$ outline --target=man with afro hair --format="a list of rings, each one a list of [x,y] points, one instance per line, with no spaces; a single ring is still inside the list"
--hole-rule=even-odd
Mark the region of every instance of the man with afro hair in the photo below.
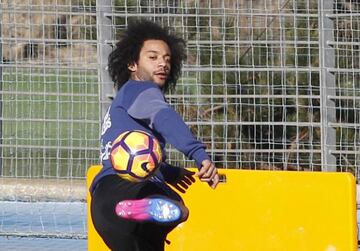
[[[92,196],[91,211],[94,227],[111,250],[130,251],[163,251],[167,234],[180,223],[186,220],[188,216],[188,210],[181,198],[168,184],[182,192],[195,181],[193,172],[166,163],[165,153],[156,172],[149,179],[139,182],[134,182],[121,178],[113,168],[109,156],[112,143],[119,135],[126,131],[138,130],[147,132],[154,136],[159,142],[164,152],[165,143],[169,143],[189,158],[194,159],[199,170],[196,175],[201,181],[207,182],[214,190],[219,182],[219,177],[215,166],[206,152],[204,144],[195,138],[180,116],[168,105],[163,94],[170,89],[174,88],[180,75],[182,63],[186,58],[184,40],[173,34],[168,30],[151,21],[141,20],[130,23],[109,57],[108,69],[117,90],[117,93],[103,121],[101,140],[101,161],[103,167],[92,183],[90,190]]]

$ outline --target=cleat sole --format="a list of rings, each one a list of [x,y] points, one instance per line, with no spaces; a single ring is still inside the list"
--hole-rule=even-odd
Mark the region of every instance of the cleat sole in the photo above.
[[[115,212],[119,217],[132,220],[139,221],[151,221],[159,223],[170,223],[178,221],[181,217],[182,213],[180,206],[179,206],[171,201],[161,198],[146,198],[139,200],[132,200],[122,201],[117,204],[115,208]]]

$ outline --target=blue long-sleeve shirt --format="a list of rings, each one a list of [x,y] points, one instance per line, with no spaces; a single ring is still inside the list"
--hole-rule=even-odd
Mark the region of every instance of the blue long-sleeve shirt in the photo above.
[[[112,167],[109,155],[111,150],[112,142],[122,133],[126,131],[137,130],[142,130],[148,132],[157,138],[165,156],[165,144],[169,143],[184,154],[189,158],[194,160],[199,168],[203,160],[210,159],[205,150],[205,145],[196,139],[194,137],[186,124],[176,111],[167,103],[159,86],[152,82],[148,81],[139,81],[129,80],[118,92],[109,109],[104,118],[101,135],[101,162],[103,167],[99,174],[94,179],[91,189],[95,187],[97,183],[102,177],[117,173]]]

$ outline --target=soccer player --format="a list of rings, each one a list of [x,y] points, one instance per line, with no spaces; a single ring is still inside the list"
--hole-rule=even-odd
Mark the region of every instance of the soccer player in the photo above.
[[[219,182],[219,177],[215,166],[206,152],[204,144],[194,138],[191,132],[182,119],[169,105],[164,98],[164,93],[170,88],[174,88],[181,71],[182,63],[186,57],[184,40],[171,33],[166,29],[153,22],[143,20],[130,23],[109,57],[108,69],[118,91],[103,121],[101,140],[101,160],[103,168],[95,178],[90,189],[92,195],[91,212],[94,226],[109,248],[122,251],[163,251],[167,234],[177,225],[188,218],[188,210],[180,196],[165,183],[169,183],[182,192],[195,181],[193,173],[183,168],[175,167],[165,162],[165,156],[158,169],[150,179],[140,182],[132,182],[121,178],[112,167],[109,157],[113,141],[124,131],[142,130],[155,136],[163,149],[168,142],[190,159],[194,159],[199,169],[196,175],[201,181],[207,182],[214,190]]]

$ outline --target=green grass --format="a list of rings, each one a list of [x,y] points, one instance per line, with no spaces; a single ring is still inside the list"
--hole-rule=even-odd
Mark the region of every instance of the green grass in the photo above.
[[[3,158],[1,175],[5,177],[62,177],[67,178],[84,177],[86,169],[90,164],[98,162],[99,129],[99,116],[100,108],[98,95],[99,89],[96,72],[89,71],[16,69],[7,68],[3,73],[2,89],[4,93],[2,97],[2,144],[4,145],[2,154]]]

